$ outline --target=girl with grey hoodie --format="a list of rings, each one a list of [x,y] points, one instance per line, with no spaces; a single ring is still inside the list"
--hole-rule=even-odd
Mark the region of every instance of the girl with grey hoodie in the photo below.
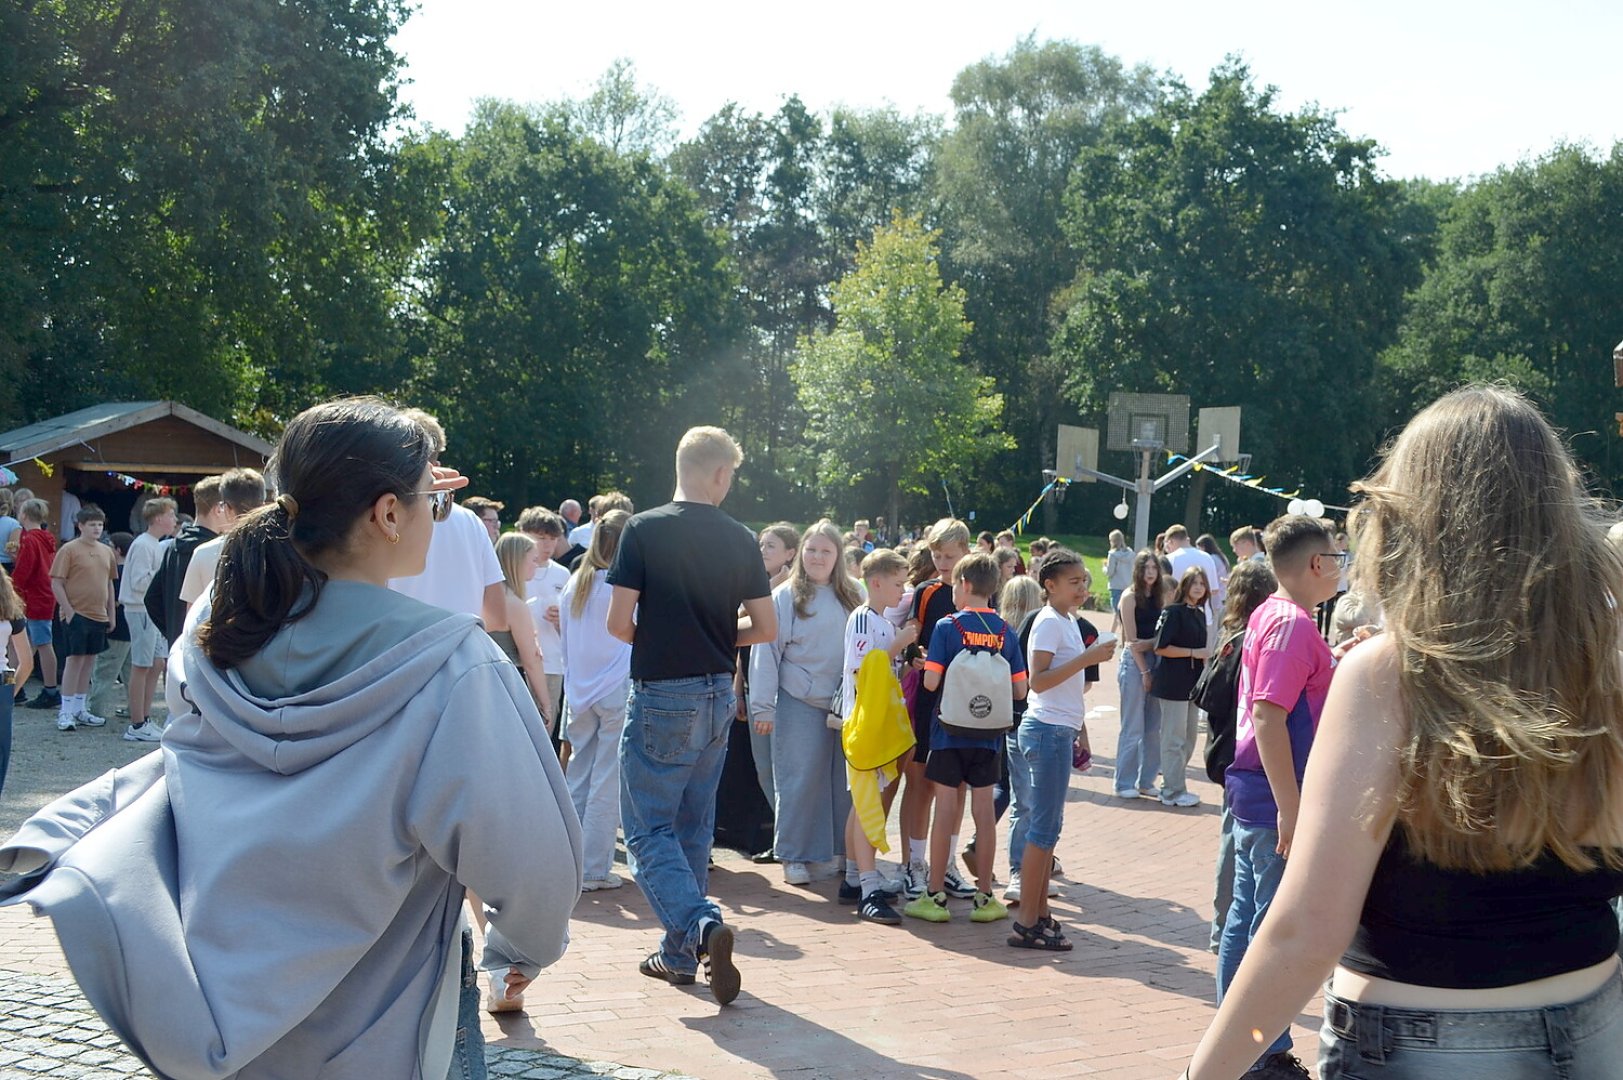
[[[445,517],[460,476],[430,467],[427,435],[400,412],[374,399],[352,399],[310,408],[289,424],[272,463],[284,495],[244,521],[226,542],[212,600],[195,607],[178,649],[182,695],[192,708],[172,722],[158,751],[46,806],[0,852],[0,868],[25,875],[5,891],[52,917],[75,977],[107,1023],[159,1076],[216,1080],[484,1077],[474,968],[507,969],[512,993],[561,955],[582,879],[579,827],[538,711],[520,676],[471,616],[453,614],[388,590],[387,579],[421,573],[434,520]],[[489,920],[483,958],[477,965],[460,915],[465,889],[481,897]]]

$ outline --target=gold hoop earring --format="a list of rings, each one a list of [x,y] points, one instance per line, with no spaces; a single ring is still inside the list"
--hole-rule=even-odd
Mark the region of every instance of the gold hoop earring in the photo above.
[[[399,542],[400,538],[399,534],[388,534],[388,541],[392,544],[396,544]]]

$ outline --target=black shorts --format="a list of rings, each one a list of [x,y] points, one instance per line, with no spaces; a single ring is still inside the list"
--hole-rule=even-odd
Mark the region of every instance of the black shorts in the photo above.
[[[63,656],[97,655],[107,650],[107,635],[110,629],[107,623],[92,620],[76,612],[64,629],[63,642]]]
[[[999,781],[1001,773],[1001,754],[998,750],[986,748],[940,748],[929,751],[925,775],[930,781],[954,788],[966,783],[970,788],[990,788]]]

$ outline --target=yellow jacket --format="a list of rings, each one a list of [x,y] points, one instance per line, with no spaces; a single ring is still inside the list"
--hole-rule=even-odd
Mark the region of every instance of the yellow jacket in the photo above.
[[[886,818],[880,792],[898,777],[897,759],[912,749],[916,741],[904,702],[901,687],[885,652],[870,652],[858,669],[854,704],[842,727],[842,744],[846,756],[852,800],[864,834],[879,852],[889,852],[885,834]]]

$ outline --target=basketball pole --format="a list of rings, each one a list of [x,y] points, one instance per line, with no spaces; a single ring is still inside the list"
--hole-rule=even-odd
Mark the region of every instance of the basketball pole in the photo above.
[[[1136,482],[1088,468],[1077,461],[1073,471],[1078,475],[1091,477],[1135,492],[1136,504],[1134,549],[1143,550],[1149,544],[1150,510],[1153,494],[1179,479],[1198,465],[1220,457],[1222,450],[1222,441],[1220,436],[1212,445],[1193,457],[1188,458],[1159,478],[1151,479],[1152,458],[1160,449],[1155,447],[1141,448],[1141,464],[1140,475]]]

